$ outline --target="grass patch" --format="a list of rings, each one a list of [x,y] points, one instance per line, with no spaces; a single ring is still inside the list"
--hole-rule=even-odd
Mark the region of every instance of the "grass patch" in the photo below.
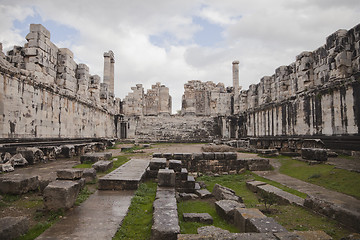
[[[35,216],[35,219],[40,219],[45,217],[46,219],[45,221],[41,221],[31,228],[29,230],[25,235],[20,236],[17,240],[31,240],[36,238],[55,223],[61,218],[62,218],[64,214],[64,210],[57,210],[59,211],[42,212]]]
[[[117,157],[113,157],[112,159],[117,158],[117,160],[113,161],[113,166],[112,168],[107,170],[105,173],[106,174],[110,173],[111,172],[119,167],[130,160],[131,159],[125,156],[115,156]]]
[[[353,196],[358,199],[360,199],[360,173],[353,172],[341,169],[336,169],[334,166],[322,164],[312,165],[308,165],[307,163],[291,159],[284,159],[279,161],[281,162],[280,173],[282,173],[298,179],[324,187],[328,189],[334,190],[345,194]]]
[[[85,162],[87,163],[83,163],[73,166],[73,168],[92,168],[92,165],[95,163]]]
[[[290,205],[282,206],[283,205],[279,205],[271,207],[277,209],[277,212],[273,214],[267,214],[267,216],[272,217],[281,225],[289,231],[305,231],[322,230],[335,239],[340,239],[352,233],[351,231],[344,228],[337,222],[326,217],[315,214],[303,208],[298,207]]]
[[[113,238],[114,240],[137,239],[150,239],[151,234],[152,218],[153,211],[152,206],[156,195],[157,183],[153,181],[148,181],[141,184],[132,200],[127,214],[123,221],[122,225]]]
[[[231,232],[238,232],[238,229],[234,226],[228,223],[217,214],[215,208],[214,204],[205,201],[195,200],[191,200],[187,201],[181,201],[177,204],[178,208],[179,223],[182,234],[197,234],[197,228],[208,225],[208,224],[192,222],[185,222],[182,217],[184,213],[209,213],[213,218],[213,225],[220,228],[228,230]]]

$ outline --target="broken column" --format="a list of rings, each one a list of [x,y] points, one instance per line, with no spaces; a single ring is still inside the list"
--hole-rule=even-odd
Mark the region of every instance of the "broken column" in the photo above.
[[[115,61],[114,57],[114,53],[110,50],[110,51],[104,53],[104,73],[103,82],[107,84],[108,85],[108,89],[110,96],[114,97],[114,65]]]
[[[236,60],[232,62],[233,80],[234,99],[234,114],[238,114],[239,112],[239,76],[239,62],[240,61]]]

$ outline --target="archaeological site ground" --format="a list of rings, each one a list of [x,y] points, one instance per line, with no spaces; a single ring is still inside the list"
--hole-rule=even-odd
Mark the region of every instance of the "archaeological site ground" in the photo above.
[[[338,30],[327,37],[324,44],[313,51],[299,53],[289,65],[277,67],[272,76],[265,76],[245,90],[240,85],[238,60],[229,63],[233,77],[233,85],[195,80],[184,82],[181,111],[172,115],[172,99],[166,86],[156,82],[146,91],[141,83],[131,88],[124,100],[114,96],[115,75],[114,70],[116,55],[111,50],[104,53],[104,76],[93,75],[86,64],[76,63],[71,49],[57,47],[51,40],[49,31],[41,24],[31,24],[24,46],[16,46],[5,54],[0,44],[0,239],[151,239],[155,240],[266,239],[288,240],[293,239],[360,239],[360,24],[348,30]]]

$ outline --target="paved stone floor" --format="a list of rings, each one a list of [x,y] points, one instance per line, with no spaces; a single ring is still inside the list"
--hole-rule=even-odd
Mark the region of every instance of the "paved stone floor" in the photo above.
[[[75,208],[66,215],[65,217],[48,229],[36,239],[41,240],[47,239],[50,240],[68,240],[92,239],[96,240],[103,239],[101,240],[111,239],[113,237],[120,226],[128,210],[135,191],[102,191],[98,190],[93,194],[80,206]]]

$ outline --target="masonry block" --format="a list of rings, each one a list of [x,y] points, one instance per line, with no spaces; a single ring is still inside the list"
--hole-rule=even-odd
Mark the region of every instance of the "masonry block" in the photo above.
[[[157,179],[158,177],[158,186],[165,187],[175,187],[175,173],[173,169],[159,169]]]

